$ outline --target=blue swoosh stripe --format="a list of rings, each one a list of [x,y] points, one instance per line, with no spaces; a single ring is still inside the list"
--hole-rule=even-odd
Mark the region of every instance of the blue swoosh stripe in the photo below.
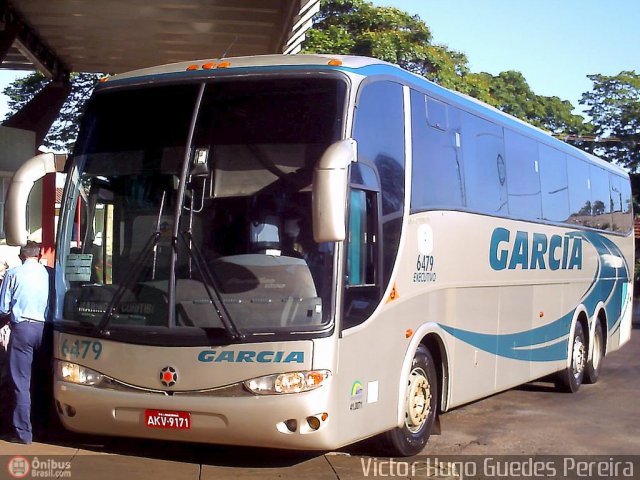
[[[499,356],[512,359],[538,362],[562,360],[566,359],[568,348],[568,335],[575,312],[575,308],[557,320],[545,325],[526,331],[509,334],[488,334],[469,331],[441,324],[441,328],[460,340],[486,352]],[[594,278],[579,303],[584,304],[589,312],[593,312],[600,301],[605,301],[605,310],[607,314],[607,329],[614,334],[620,327],[627,282],[630,282],[629,269],[622,253],[615,243],[598,233],[589,231],[577,231],[570,234],[582,238],[594,247],[598,254],[598,263]],[[618,268],[603,260],[605,255],[615,256],[623,259],[623,264]]]

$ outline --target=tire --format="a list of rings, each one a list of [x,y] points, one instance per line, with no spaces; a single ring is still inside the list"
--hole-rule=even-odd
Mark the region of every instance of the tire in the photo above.
[[[593,353],[586,366],[583,383],[588,384],[593,384],[597,382],[599,377],[605,352],[605,344],[604,340],[603,323],[599,319],[595,329],[594,338]]]
[[[407,393],[405,403],[405,420],[404,425],[384,433],[381,437],[384,453],[391,456],[411,456],[419,454],[426,445],[436,418],[438,403],[438,386],[436,370],[432,356],[424,345],[420,345],[417,350],[413,359],[407,382]]]
[[[586,361],[588,353],[582,324],[578,321],[575,327],[573,343],[569,352],[570,366],[558,374],[556,382],[556,386],[559,391],[570,393],[574,393],[578,391],[583,381],[586,368]]]

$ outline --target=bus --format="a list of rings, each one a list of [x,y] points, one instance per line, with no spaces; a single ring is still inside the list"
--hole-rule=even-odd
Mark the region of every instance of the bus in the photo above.
[[[568,393],[598,379],[604,357],[630,339],[634,251],[630,181],[626,171],[561,142],[548,134],[469,97],[448,90],[389,63],[362,57],[314,55],[276,55],[219,59],[172,64],[109,77],[98,85],[86,108],[75,150],[65,164],[66,179],[56,243],[54,330],[55,406],[66,429],[94,434],[305,450],[331,450],[375,436],[371,444],[390,455],[407,456],[422,452],[441,412],[536,379],[549,378]],[[24,202],[33,181],[56,168],[46,153],[24,164],[11,186],[7,203],[7,236],[15,244],[25,243]]]

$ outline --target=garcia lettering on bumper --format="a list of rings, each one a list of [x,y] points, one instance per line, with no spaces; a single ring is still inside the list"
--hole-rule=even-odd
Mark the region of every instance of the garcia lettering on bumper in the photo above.
[[[238,351],[224,350],[220,351],[212,350],[203,350],[198,355],[198,361],[206,363],[212,362],[243,363],[304,363],[304,352],[300,351],[293,351],[289,352],[279,351]]]

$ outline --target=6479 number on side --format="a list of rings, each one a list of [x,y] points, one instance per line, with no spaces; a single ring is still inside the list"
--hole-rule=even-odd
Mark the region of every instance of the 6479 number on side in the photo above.
[[[413,275],[413,283],[426,283],[435,282],[437,277],[435,270],[435,261],[433,255],[418,255],[416,262],[416,268]]]

